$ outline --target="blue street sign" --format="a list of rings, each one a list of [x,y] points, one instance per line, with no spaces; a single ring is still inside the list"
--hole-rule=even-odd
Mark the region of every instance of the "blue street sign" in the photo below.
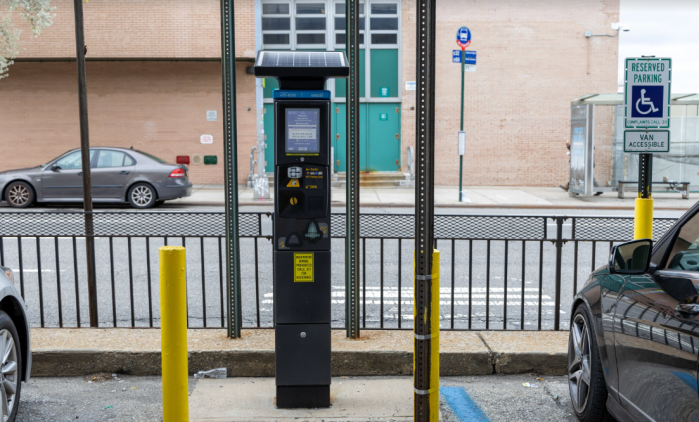
[[[471,42],[471,32],[468,27],[463,26],[458,29],[456,36],[456,40],[457,44],[458,45],[463,48],[465,48],[469,46]]]
[[[464,64],[476,65],[476,51],[464,51],[465,57],[464,55],[465,60]],[[458,50],[453,50],[452,63],[461,63],[461,57],[462,51]]]

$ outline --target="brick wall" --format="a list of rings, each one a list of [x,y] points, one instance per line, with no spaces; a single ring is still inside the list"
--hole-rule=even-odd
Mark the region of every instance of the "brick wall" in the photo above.
[[[220,18],[220,0],[161,0],[155,1],[133,0],[96,0],[91,2],[83,3],[85,35],[89,58],[133,57],[138,58],[219,58],[221,53]],[[75,37],[73,0],[53,0],[52,5],[56,6],[54,25],[44,30],[39,38],[33,38],[26,23],[15,13],[15,24],[23,30],[22,47],[27,49],[20,52],[19,58],[75,58]],[[235,4],[236,57],[252,58],[255,54],[254,23],[254,0],[237,0]]]
[[[582,0],[573,2],[562,0],[493,0],[486,2],[471,0],[439,0],[437,4],[436,165],[436,183],[443,185],[458,185],[459,159],[455,154],[460,110],[460,66],[451,62],[451,51],[458,48],[455,42],[456,30],[464,24],[472,30],[473,40],[469,50],[477,50],[477,72],[465,74],[465,129],[467,136],[467,154],[464,158],[464,185],[526,185],[557,186],[568,179],[568,158],[565,145],[570,129],[570,100],[588,93],[615,93],[617,88],[618,38],[599,37],[585,38],[584,31],[612,34],[611,23],[619,21],[619,0]],[[403,0],[403,81],[415,81],[415,0]],[[415,113],[408,110],[414,105],[414,91],[403,91],[403,161],[406,146],[414,144]],[[598,133],[606,126],[611,137],[611,124],[599,123]],[[588,42],[590,50],[590,60],[588,73]]]
[[[610,23],[619,21],[619,0],[490,0],[441,0],[437,2],[436,184],[458,186],[459,159],[455,154],[460,110],[460,65],[450,62],[457,28],[466,24],[474,33],[470,49],[478,52],[477,73],[466,73],[465,129],[467,134],[467,154],[464,158],[464,184],[469,185],[527,185],[556,186],[568,180],[568,158],[565,145],[570,129],[570,100],[587,93],[616,93],[618,38],[599,37],[585,38],[583,32],[612,33]],[[211,150],[221,158],[221,124],[204,121],[206,109],[220,109],[220,65],[216,62],[88,62],[92,142],[124,143],[147,142],[156,150],[182,148],[181,155]],[[165,0],[158,2],[117,0],[85,3],[87,58],[216,58],[220,57],[219,2],[215,0]],[[0,110],[12,137],[33,139],[26,153],[33,158],[17,165],[31,164],[36,154],[51,156],[78,144],[77,106],[74,63],[18,63],[10,69],[10,77],[0,81]],[[402,92],[402,171],[407,172],[406,146],[415,145],[415,91],[405,91],[405,81],[415,81],[416,0],[402,0],[401,88]],[[54,0],[58,8],[55,24],[36,39],[25,36],[21,58],[74,58],[72,1]],[[249,148],[255,143],[254,122],[254,77],[243,72],[247,64],[238,64],[238,91],[241,182],[248,169]],[[249,59],[254,56],[254,0],[236,1],[236,57]],[[222,164],[212,169],[193,169],[192,176],[195,183],[223,183]],[[605,147],[600,143],[596,154],[601,184],[607,173],[604,154]],[[600,119],[597,126],[598,143],[611,136],[611,125]],[[198,136],[209,132],[216,138],[213,146],[199,145]],[[25,115],[36,114],[44,123],[27,127]],[[115,111],[121,124],[110,124],[107,111]],[[48,137],[55,146],[48,152],[42,144]]]
[[[218,165],[190,165],[190,177],[193,183],[223,183],[223,168],[221,70],[219,62],[87,62],[87,80],[90,140],[92,146],[135,147],[174,163],[176,155],[218,155]],[[0,142],[0,156],[12,158],[5,161],[1,170],[31,166],[46,162],[68,150],[80,146],[76,71],[75,63],[57,62],[15,63],[10,76],[0,82],[0,114],[3,142]],[[256,144],[255,133],[255,77],[245,73],[246,63],[238,63],[237,68],[237,88],[239,179],[244,184],[249,168],[248,157],[251,147]],[[218,121],[209,123],[206,119],[206,110],[218,110]],[[213,145],[202,145],[199,140],[202,134],[214,135]]]

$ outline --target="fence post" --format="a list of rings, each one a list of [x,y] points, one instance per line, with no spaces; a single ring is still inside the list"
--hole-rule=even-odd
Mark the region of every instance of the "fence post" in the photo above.
[[[554,321],[554,330],[558,331],[560,328],[560,308],[561,286],[562,256],[563,236],[562,232],[564,217],[555,217],[556,221],[556,265],[555,270],[556,274],[555,279],[555,285],[556,289],[555,298]]]
[[[186,271],[185,248],[180,246],[164,246],[159,249],[160,275],[161,321],[162,376],[163,392],[163,422],[185,421],[189,421],[188,394],[188,371]]]
[[[221,32],[223,95],[224,135],[224,160],[225,190],[227,281],[228,298],[227,296],[228,338],[240,338],[242,326],[240,263],[238,193],[237,140],[236,95],[236,68],[234,30],[234,0],[221,0]]]

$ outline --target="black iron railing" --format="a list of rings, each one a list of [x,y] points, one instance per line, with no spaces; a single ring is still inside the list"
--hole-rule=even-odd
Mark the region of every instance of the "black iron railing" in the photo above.
[[[571,301],[591,270],[605,264],[610,246],[633,238],[633,219],[620,217],[512,216],[439,215],[435,216],[435,243],[441,254],[441,325],[444,330],[494,329],[505,330],[536,330],[567,329]],[[94,212],[99,323],[101,327],[159,327],[159,305],[158,247],[165,245],[185,245],[187,252],[189,327],[224,328],[226,319],[225,217],[223,213],[137,212]],[[18,287],[27,305],[32,327],[77,327],[89,325],[85,256],[85,236],[82,212],[0,212],[0,263],[15,270]],[[361,214],[361,283],[360,300],[362,329],[412,329],[413,306],[413,214]],[[273,315],[271,221],[270,213],[242,213],[239,218],[241,243],[241,288],[243,327],[272,327]],[[332,285],[333,328],[345,327],[344,294],[344,214],[333,214],[331,228],[333,240]],[[655,219],[654,233],[657,239],[674,223],[675,219]]]

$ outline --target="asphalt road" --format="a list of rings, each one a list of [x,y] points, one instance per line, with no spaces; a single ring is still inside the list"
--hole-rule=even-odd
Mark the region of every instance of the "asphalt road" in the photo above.
[[[469,252],[469,241],[458,240],[452,245],[450,241],[438,241],[441,254],[441,277],[440,300],[442,328],[469,328],[469,317],[472,329],[502,329],[506,319],[507,329],[553,328],[555,301],[555,248],[552,242],[491,241],[473,241]],[[145,239],[113,238],[106,238],[96,238],[97,285],[100,326],[139,327],[159,326],[159,284],[157,261],[158,247],[163,245],[163,238],[151,238],[147,254]],[[81,325],[89,324],[84,241],[77,238],[75,254],[71,238],[58,238],[58,263],[55,254],[56,242],[55,238],[23,238],[21,283],[32,326],[77,326],[78,300]],[[413,244],[411,240],[402,240],[399,257],[397,240],[370,240],[366,241],[365,262],[362,266],[362,322],[368,328],[412,327],[412,268]],[[222,326],[222,305],[225,301],[225,264],[221,258],[225,249],[216,239],[186,239],[188,283],[188,314],[191,327]],[[244,327],[272,326],[272,245],[268,239],[257,239],[257,264],[255,260],[255,240],[241,239],[242,306]],[[566,328],[577,275],[577,288],[581,287],[592,269],[605,264],[609,243],[597,243],[594,265],[592,261],[592,243],[578,244],[577,272],[572,242],[564,245],[562,257],[561,328]],[[332,244],[332,326],[344,326],[344,242],[336,238]],[[4,238],[3,262],[19,273],[19,252],[17,238]],[[508,215],[543,215],[535,210],[473,209],[468,214]],[[374,213],[410,213],[409,209],[372,209],[362,210]],[[263,218],[263,234],[271,234],[271,220]],[[243,211],[269,211],[269,207],[246,207]],[[574,213],[578,215],[599,215],[600,211],[588,210]],[[678,217],[682,212],[664,212],[658,216]],[[442,209],[440,213],[455,214],[464,209]],[[629,216],[630,212],[615,211],[603,214]],[[168,244],[181,244],[181,238],[170,238]],[[556,231],[552,221],[548,228],[549,236]],[[571,230],[568,221],[563,227],[564,235]],[[37,241],[41,250],[41,260],[37,261]],[[195,211],[213,211],[197,207]],[[504,261],[507,245],[507,267]],[[539,307],[543,316],[539,322]]]
[[[88,383],[86,378],[35,378],[23,386],[18,422],[104,421],[116,420],[123,421],[162,421],[162,392],[160,377],[140,377],[120,376],[121,382],[110,379],[106,381]],[[457,422],[478,420],[503,421],[576,421],[571,408],[566,378],[529,375],[517,375],[503,376],[493,375],[473,377],[443,377],[440,381],[442,421]],[[464,392],[476,407],[464,407],[462,403],[453,397]],[[190,394],[196,388],[197,380],[189,379]],[[524,382],[536,387],[523,387]],[[478,419],[479,414],[488,419]],[[370,383],[372,378],[364,378]],[[336,379],[332,382],[342,382]]]

